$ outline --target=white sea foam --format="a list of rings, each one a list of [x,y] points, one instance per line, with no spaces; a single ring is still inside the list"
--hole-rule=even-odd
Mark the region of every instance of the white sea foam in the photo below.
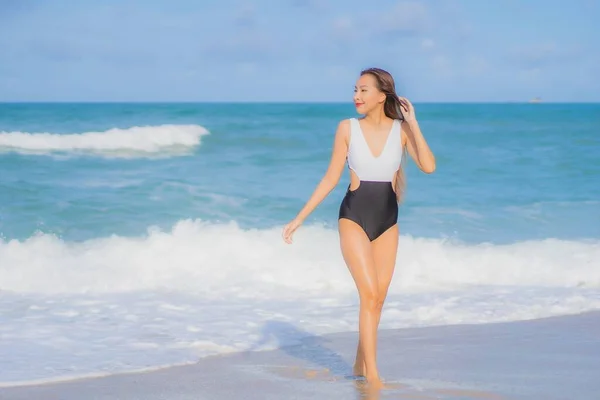
[[[213,296],[235,293],[240,296],[272,298],[280,295],[318,293],[333,295],[353,293],[354,287],[342,260],[336,232],[319,226],[304,226],[297,232],[295,244],[289,246],[282,242],[279,229],[257,230],[243,230],[236,224],[211,224],[196,220],[181,220],[169,232],[150,227],[147,235],[132,238],[115,236],[79,242],[66,242],[53,235],[39,234],[22,241],[13,240],[0,242],[0,288],[19,293],[98,293],[164,289]],[[470,245],[448,241],[401,236],[398,257],[398,273],[392,287],[392,293],[419,290],[459,289],[462,285],[492,285],[562,287],[600,287],[600,243],[549,239],[540,241],[528,241],[505,245],[480,244]]]
[[[243,230],[236,224],[212,224],[185,219],[166,232],[152,227],[145,236],[131,238],[115,236],[79,242],[66,242],[52,235],[40,234],[23,241],[0,241],[0,355],[0,383],[61,378],[67,376],[110,373],[191,362],[200,357],[225,352],[266,349],[293,343],[306,333],[317,334],[356,330],[358,315],[356,289],[340,255],[337,232],[320,226],[302,226],[296,234],[294,244],[283,244],[279,229]],[[388,296],[381,324],[381,328],[520,320],[600,309],[600,241],[543,240],[501,245],[483,244],[477,245],[401,236],[397,268]],[[268,326],[281,322],[298,327],[276,337],[269,336]]]
[[[204,127],[197,125],[162,125],[158,126],[138,126],[125,129],[114,128],[103,132],[88,132],[71,134],[12,132],[0,132],[0,151],[11,151],[28,154],[64,154],[81,153],[92,154],[110,157],[135,157],[156,156],[185,153],[200,145],[201,136],[209,133]]]

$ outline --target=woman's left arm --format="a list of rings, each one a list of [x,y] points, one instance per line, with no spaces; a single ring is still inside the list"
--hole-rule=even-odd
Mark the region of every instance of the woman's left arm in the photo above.
[[[435,158],[424,137],[417,122],[413,105],[405,98],[399,97],[403,107],[404,122],[402,124],[406,139],[404,144],[407,148],[408,152],[419,168],[424,172],[429,174],[434,172],[436,168]]]

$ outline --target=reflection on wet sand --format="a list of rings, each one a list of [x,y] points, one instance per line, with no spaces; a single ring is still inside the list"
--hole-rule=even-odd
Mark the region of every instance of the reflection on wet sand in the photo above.
[[[384,381],[384,387],[380,389],[372,389],[364,379],[364,378],[351,375],[340,375],[333,373],[329,368],[306,368],[298,366],[282,365],[263,365],[264,369],[281,377],[292,379],[313,380],[331,382],[346,383],[351,382],[355,388],[357,397],[356,400],[377,400],[390,398],[404,400],[455,400],[459,399],[466,400],[509,400],[509,399],[496,393],[478,390],[474,390],[453,388],[432,388],[424,389],[409,384],[393,381]]]

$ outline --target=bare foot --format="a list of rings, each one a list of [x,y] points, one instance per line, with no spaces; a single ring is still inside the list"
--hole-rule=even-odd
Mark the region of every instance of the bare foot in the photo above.
[[[366,378],[368,385],[370,389],[381,389],[385,386],[384,385],[382,381],[378,375],[374,375],[376,376],[367,376]]]

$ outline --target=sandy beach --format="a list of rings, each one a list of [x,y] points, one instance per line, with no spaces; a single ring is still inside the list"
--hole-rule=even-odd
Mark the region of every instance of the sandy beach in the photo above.
[[[392,399],[532,399],[559,400],[590,399],[600,391],[597,372],[600,368],[600,312],[516,322],[474,325],[462,325],[386,330],[380,331],[379,363],[382,377],[391,386],[376,394],[366,392],[363,383],[349,375],[356,345],[356,332],[307,337],[301,344],[272,351],[248,352],[204,358],[196,364],[144,373],[133,373],[55,383],[6,387],[0,389],[0,398],[4,400],[57,399],[65,400],[136,399],[156,400],[213,399]],[[275,322],[265,326],[274,335],[299,328],[290,324]]]

